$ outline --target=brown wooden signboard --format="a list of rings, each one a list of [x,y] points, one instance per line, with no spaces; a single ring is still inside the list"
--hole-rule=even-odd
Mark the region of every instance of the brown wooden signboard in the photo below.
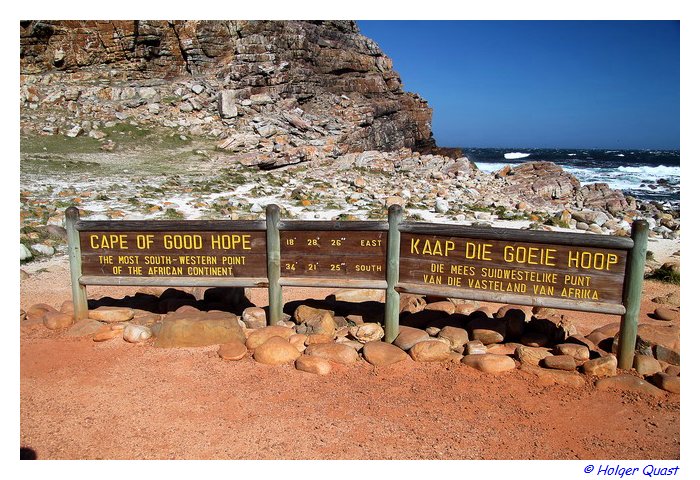
[[[316,277],[346,277],[354,279],[383,280],[386,275],[386,231],[310,231],[288,230],[280,232],[281,258],[281,277],[311,276]]]
[[[82,267],[84,275],[103,276],[148,277],[263,277],[267,276],[266,259],[266,240],[264,231],[143,231],[80,231],[80,246],[82,254]]]
[[[282,286],[325,286],[386,289],[385,340],[392,341],[398,333],[399,291],[496,302],[543,306],[623,315],[620,347],[624,354],[622,365],[631,365],[643,275],[647,227],[644,222],[634,222],[632,239],[598,235],[531,231],[401,222],[401,208],[393,206],[389,209],[388,222],[282,221],[277,206],[269,204],[265,221],[81,221],[77,209],[69,208],[66,212],[72,284],[76,318],[85,318],[87,311],[86,285],[235,286],[266,286],[269,294],[269,324],[282,320]]]
[[[623,284],[627,251],[621,250],[477,238],[413,234],[406,233],[401,236],[400,271],[400,282],[413,284],[451,287],[467,290],[534,297],[547,297],[578,301],[622,304]]]

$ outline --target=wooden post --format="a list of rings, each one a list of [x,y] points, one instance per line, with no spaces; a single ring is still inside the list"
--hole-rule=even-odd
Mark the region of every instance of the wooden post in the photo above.
[[[268,294],[269,302],[269,310],[268,325],[274,325],[282,319],[282,292],[280,284],[281,262],[279,226],[280,212],[278,205],[271,204],[266,207],[266,233],[267,255]]]
[[[398,335],[399,329],[399,317],[400,295],[395,289],[399,279],[400,232],[399,227],[402,217],[402,208],[398,205],[392,205],[389,209],[389,217],[388,215],[389,226],[387,244],[386,277],[387,284],[385,310],[385,332],[384,341],[391,343],[395,340]]]
[[[88,317],[88,309],[86,287],[80,283],[80,278],[82,274],[81,254],[79,234],[75,226],[79,220],[79,210],[75,207],[68,207],[65,212],[69,259],[70,265],[71,283],[74,311],[74,318],[75,322]]]
[[[618,368],[625,370],[632,368],[638,328],[638,318],[640,310],[647,247],[648,231],[648,225],[646,221],[638,220],[633,223],[631,237],[634,242],[634,246],[628,255],[624,281],[623,302],[627,312],[621,317],[617,356],[618,360]]]

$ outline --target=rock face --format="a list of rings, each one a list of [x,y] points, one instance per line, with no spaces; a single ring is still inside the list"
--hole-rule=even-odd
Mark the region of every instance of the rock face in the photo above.
[[[255,164],[274,167],[324,156],[367,150],[391,151],[405,147],[426,153],[435,147],[430,125],[432,112],[425,101],[416,95],[404,92],[399,75],[374,41],[361,35],[354,21],[144,21],[20,21],[20,64],[26,104],[41,102],[60,107],[78,103],[104,112],[124,109],[150,114],[156,121],[177,120],[177,114],[202,112],[216,119],[220,134],[230,140],[224,148],[241,153],[254,153],[250,160]],[[171,118],[164,109],[150,108],[174,97]],[[191,83],[186,90],[169,88],[182,79]],[[49,83],[66,85],[60,92],[48,87]],[[39,78],[48,76],[56,81],[44,83]]]
[[[541,204],[537,200],[564,204],[573,203],[579,208],[606,210],[612,214],[627,210],[631,207],[621,190],[610,189],[606,183],[598,183],[582,186],[576,177],[566,172],[559,166],[551,162],[537,161],[524,163],[511,168],[503,178],[505,184],[501,193],[509,195],[530,199],[533,205]]]

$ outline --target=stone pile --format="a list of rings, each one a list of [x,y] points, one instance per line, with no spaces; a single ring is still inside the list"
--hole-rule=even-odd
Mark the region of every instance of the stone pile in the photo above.
[[[269,365],[293,365],[301,371],[325,375],[342,366],[351,366],[363,361],[375,367],[383,367],[410,360],[417,362],[455,362],[483,372],[495,374],[520,368],[546,384],[559,384],[579,388],[586,384],[586,378],[592,379],[600,390],[618,389],[659,396],[662,390],[680,393],[680,349],[678,328],[641,325],[632,371],[619,374],[616,356],[617,324],[606,325],[585,336],[580,335],[566,317],[547,308],[534,307],[531,312],[507,305],[493,313],[470,302],[430,297],[417,301],[415,296],[404,294],[399,334],[392,344],[381,341],[385,331],[374,319],[382,316],[382,305],[370,302],[351,304],[329,297],[324,301],[287,303],[291,315],[277,325],[267,326],[265,310],[246,306],[243,315],[256,320],[246,323],[235,312],[244,307],[237,289],[218,289],[206,290],[203,295],[209,301],[229,298],[228,310],[201,310],[193,304],[179,304],[170,300],[188,298],[184,292],[168,289],[159,297],[143,294],[128,298],[128,306],[103,305],[90,309],[88,318],[73,325],[72,302],[65,302],[59,311],[48,305],[38,304],[21,313],[22,324],[43,323],[48,329],[65,331],[70,336],[91,336],[96,343],[119,337],[131,343],[147,343],[166,348],[218,345],[218,354],[222,359],[236,361],[250,356],[258,363]],[[214,302],[197,304],[206,308]],[[163,311],[163,304],[175,311]],[[146,306],[154,311],[137,308]],[[120,303],[107,299],[106,303]]]

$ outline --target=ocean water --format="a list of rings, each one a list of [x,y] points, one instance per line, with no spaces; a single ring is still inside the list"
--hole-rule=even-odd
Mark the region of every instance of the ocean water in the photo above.
[[[608,184],[611,188],[620,189],[626,194],[643,200],[667,203],[675,207],[680,207],[680,151],[635,150],[517,149],[465,148],[463,153],[483,171],[494,172],[506,165],[514,166],[521,163],[532,161],[548,161],[558,164],[566,171],[576,176],[583,185],[600,182]]]

